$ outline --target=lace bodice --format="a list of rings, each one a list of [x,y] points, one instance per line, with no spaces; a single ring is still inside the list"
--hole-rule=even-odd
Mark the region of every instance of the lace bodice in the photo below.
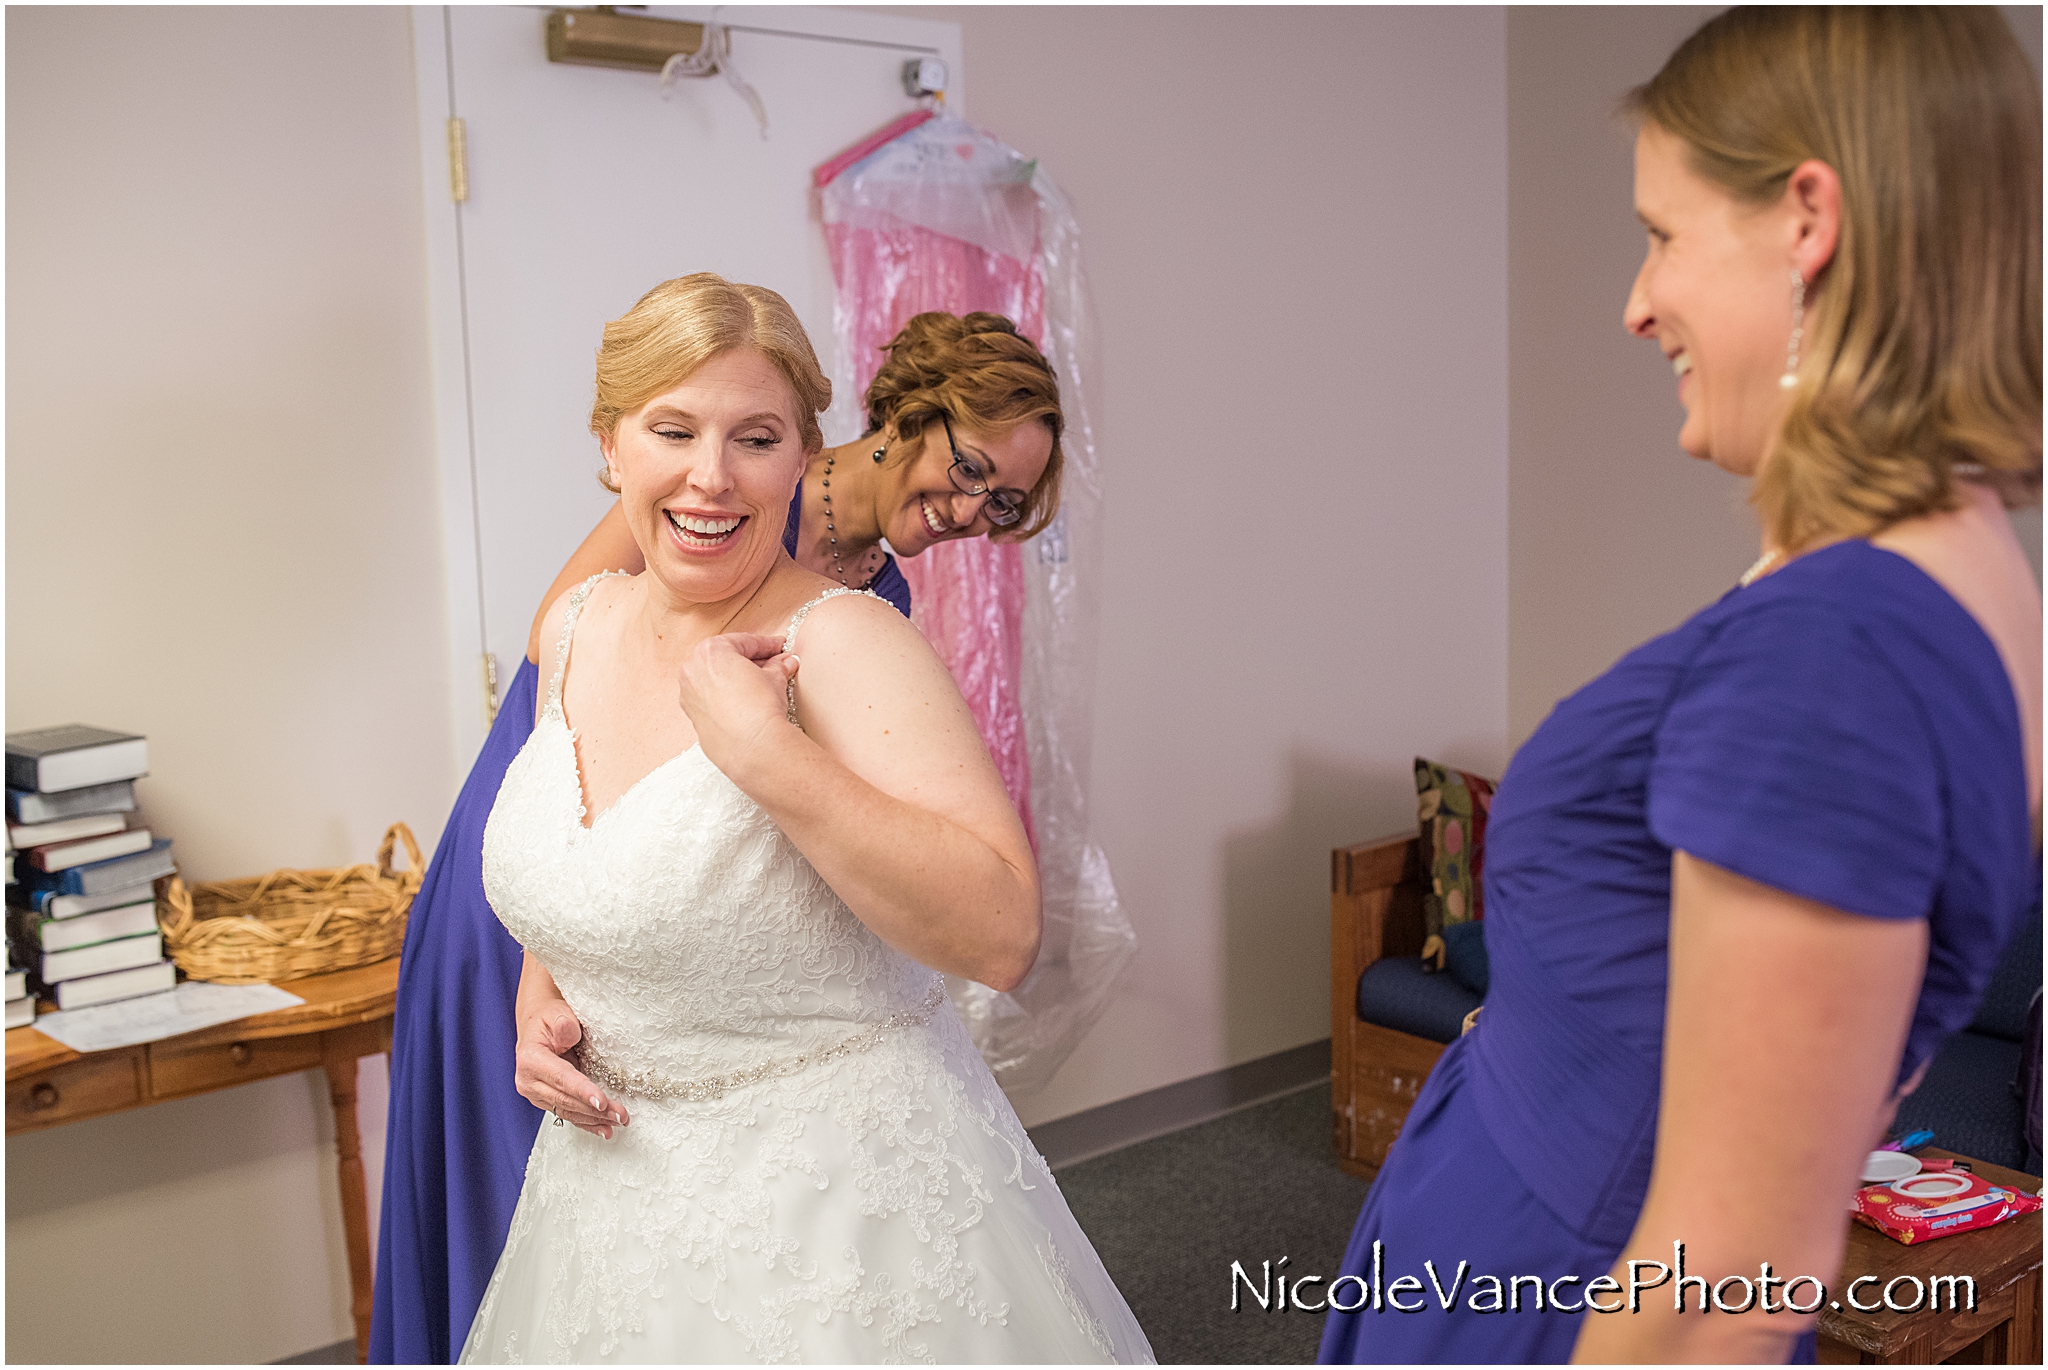
[[[583,1070],[624,1102],[631,1120],[608,1140],[569,1128],[541,1127],[506,1246],[462,1353],[464,1361],[1057,1361],[1150,1358],[1146,1343],[929,969],[891,949],[858,920],[764,812],[694,746],[645,775],[586,828],[574,738],[560,703],[563,672],[592,579],[571,596],[542,713],[526,746],[508,769],[483,840],[485,891],[504,924],[548,969],[583,1026]],[[784,642],[792,648],[804,617],[838,589],[798,611]]]
[[[512,764],[486,831],[483,874],[491,905],[516,938],[548,968],[584,1027],[584,1053],[619,1072],[648,1072],[683,1081],[725,1075],[775,1057],[828,1048],[854,1031],[920,1007],[939,977],[884,944],[844,905],[768,817],[694,746],[637,781],[587,827],[572,731],[563,712],[561,690],[577,619],[599,577],[572,593],[542,711],[530,744]],[[790,647],[805,616],[838,589],[799,609],[785,638]]]

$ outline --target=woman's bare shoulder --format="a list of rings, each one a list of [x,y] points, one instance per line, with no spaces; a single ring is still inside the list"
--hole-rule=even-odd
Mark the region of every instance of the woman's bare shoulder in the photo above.
[[[798,697],[824,707],[860,701],[865,707],[896,701],[954,704],[960,697],[951,676],[912,623],[887,602],[866,594],[839,594],[811,603],[795,628],[792,649],[801,662],[797,685]]]
[[[546,683],[560,667],[573,625],[569,621],[571,607],[582,596],[582,613],[586,614],[595,609],[600,612],[620,598],[630,594],[638,577],[619,572],[603,572],[562,590],[542,613],[539,640],[540,654],[536,663],[542,683],[541,698],[546,698]]]
[[[808,647],[814,651],[857,650],[865,646],[914,643],[924,647],[924,640],[909,619],[884,600],[868,592],[831,593],[841,587],[834,585],[809,598],[791,621],[797,639],[795,648],[800,654]]]
[[[2007,514],[1992,492],[1965,481],[1958,509],[1901,522],[1870,539],[1871,543],[1911,560],[1974,618],[1998,651],[2020,707],[2033,810],[2040,812],[2041,777],[2039,756],[2042,727],[2042,608],[2039,588]]]
[[[837,595],[814,606],[797,633],[794,649],[800,664],[794,683],[798,722],[813,741],[870,782],[898,798],[923,797],[917,802],[930,803],[943,794],[943,810],[958,816],[975,812],[989,818],[1007,810],[1009,802],[971,713],[952,676],[913,624],[886,601],[863,595]]]

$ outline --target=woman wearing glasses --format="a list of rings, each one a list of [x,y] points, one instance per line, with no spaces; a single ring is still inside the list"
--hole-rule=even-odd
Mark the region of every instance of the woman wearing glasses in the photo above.
[[[522,964],[521,949],[499,922],[483,894],[482,834],[507,768],[533,731],[542,617],[537,614],[527,653],[456,803],[409,918],[390,1065],[390,1108],[370,1360],[375,1363],[447,1363],[460,1349],[506,1237],[541,1113],[515,1091],[507,1063],[515,1053],[514,1001]],[[788,510],[781,543],[797,564],[848,588],[869,590],[908,615],[911,595],[894,556],[916,556],[939,541],[987,535],[1022,540],[1042,531],[1057,511],[1061,468],[1059,395],[1053,372],[1037,349],[1000,315],[925,313],[908,321],[864,397],[870,430],[858,440],[811,456]],[[644,571],[644,559],[617,505],[580,546],[542,600],[543,608],[599,570]]]

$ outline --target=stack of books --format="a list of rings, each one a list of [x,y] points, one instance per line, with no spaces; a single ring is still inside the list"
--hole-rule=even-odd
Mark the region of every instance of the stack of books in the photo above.
[[[173,988],[175,965],[164,957],[155,912],[154,880],[175,871],[170,841],[135,823],[134,779],[147,773],[146,739],[79,724],[6,735],[7,820],[15,881],[6,888],[10,907],[10,944],[30,979],[60,1009],[79,1008]]]
[[[11,925],[6,938],[7,957],[6,974],[5,1026],[10,1029],[31,1022],[35,1014],[35,1001],[28,991],[24,957],[20,954]],[[13,848],[8,844],[5,849],[5,880],[10,903],[14,893],[15,877]],[[0,842],[4,842],[4,833],[0,833]]]

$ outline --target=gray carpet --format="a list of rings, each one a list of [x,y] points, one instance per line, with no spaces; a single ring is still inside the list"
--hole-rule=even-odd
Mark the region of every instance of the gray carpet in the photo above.
[[[1369,1185],[1341,1171],[1335,1162],[1328,1083],[1062,1169],[1056,1177],[1072,1209],[1149,1338],[1161,1363],[1302,1363],[1314,1361],[1323,1325],[1323,1315],[1261,1308],[1239,1288],[1239,1310],[1231,1312],[1232,1261],[1261,1283],[1263,1262],[1291,1258],[1281,1274],[1334,1276]]]

